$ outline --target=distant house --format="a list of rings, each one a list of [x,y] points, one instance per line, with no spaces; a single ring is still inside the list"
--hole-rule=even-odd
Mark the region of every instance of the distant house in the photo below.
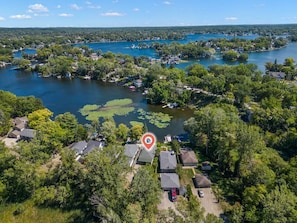
[[[141,150],[139,156],[137,160],[137,164],[148,164],[146,163],[152,164],[153,160],[155,156],[155,154],[156,146],[155,146],[149,150],[145,149],[146,148],[141,147]]]
[[[28,122],[28,118],[25,116],[23,117],[18,117],[13,120],[14,125],[13,129],[16,130],[20,131],[24,130],[27,126]]]
[[[269,70],[268,75],[276,79],[280,80],[284,80],[286,76],[287,75],[283,72],[274,72],[270,71]]]
[[[180,187],[179,176],[175,173],[162,173],[160,174],[161,180],[161,188],[166,191],[173,189],[179,189]]]
[[[159,162],[160,172],[165,173],[174,173],[177,166],[177,162],[175,153],[173,152],[175,151],[161,151],[160,154],[159,158]]]
[[[140,79],[136,79],[136,81],[135,79],[133,83],[135,87],[139,88],[143,86],[143,81]]]
[[[195,176],[194,183],[196,188],[207,188],[211,187],[211,183],[212,184],[210,180],[205,176],[202,174],[196,174]]]
[[[20,137],[20,131],[16,130],[13,130],[9,132],[8,135],[9,138],[14,138],[19,139]]]
[[[25,116],[23,117],[18,117],[14,119],[13,120],[13,129],[12,131],[8,133],[8,137],[10,138],[14,138],[19,139],[20,137],[21,130],[22,132],[27,126],[28,122],[28,118]]]
[[[184,167],[185,166],[197,166],[198,164],[198,160],[194,151],[192,150],[185,149],[181,149],[180,151],[180,155],[181,161]]]
[[[128,158],[128,163],[130,167],[132,167],[136,160],[139,153],[139,148],[137,144],[126,144],[125,147],[124,155]]]
[[[204,161],[203,163],[202,161],[201,168],[202,170],[206,170],[207,171],[211,170],[211,165],[209,161]]]
[[[22,140],[31,141],[34,137],[35,139],[36,133],[37,132],[33,129],[24,129],[24,130],[20,132],[20,139]]]

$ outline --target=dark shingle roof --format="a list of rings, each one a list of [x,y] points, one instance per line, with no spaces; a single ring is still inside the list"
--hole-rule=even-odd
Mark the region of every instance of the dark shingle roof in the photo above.
[[[183,164],[188,164],[197,163],[198,165],[198,161],[196,155],[194,151],[190,150],[181,149],[180,152],[181,157]]]
[[[204,188],[212,186],[211,185],[211,181],[205,176],[201,174],[196,174],[195,177],[195,181],[196,185],[195,186],[200,188]]]

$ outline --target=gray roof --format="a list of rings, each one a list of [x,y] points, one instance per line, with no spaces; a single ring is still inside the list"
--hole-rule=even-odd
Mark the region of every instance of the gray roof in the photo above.
[[[134,157],[138,151],[138,145],[136,144],[126,144],[125,146],[125,150],[124,152],[125,156],[129,157],[130,158]]]
[[[20,136],[22,137],[29,138],[34,138],[36,133],[37,132],[33,129],[24,129],[24,130],[20,132]]]
[[[161,150],[159,159],[160,163],[160,169],[163,170],[174,170],[176,168],[177,164],[176,156],[174,152],[172,151],[162,151]]]
[[[87,144],[87,146],[83,152],[83,154],[86,154],[90,152],[95,149],[102,149],[104,143],[102,142],[97,141],[93,140],[89,140]]]
[[[81,141],[77,142],[71,145],[70,148],[76,151],[76,153],[81,154],[82,154],[84,150],[87,146],[87,142],[85,141]]]
[[[161,173],[161,188],[164,189],[180,188],[179,176],[175,173]]]
[[[155,146],[149,150],[148,150],[144,148],[143,147],[138,158],[138,162],[145,163],[152,163],[153,160],[155,156],[155,152],[156,146]]]

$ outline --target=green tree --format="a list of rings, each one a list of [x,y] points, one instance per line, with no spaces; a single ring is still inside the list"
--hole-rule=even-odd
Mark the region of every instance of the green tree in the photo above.
[[[108,142],[114,142],[116,139],[116,125],[114,121],[115,120],[107,120],[103,122],[100,129],[101,134],[105,137]]]
[[[139,202],[140,205],[144,215],[146,216],[150,216],[150,214],[154,213],[156,206],[157,205],[159,201],[160,191],[160,187],[158,179],[154,176],[153,170],[148,167],[139,168],[134,177],[130,188],[131,198],[132,203]]]
[[[129,131],[129,129],[126,125],[121,123],[121,125],[120,123],[117,129],[117,137],[122,140],[124,141],[127,140],[128,135]]]
[[[278,186],[273,190],[269,193],[268,193],[263,202],[263,222],[280,223],[285,222],[290,223],[297,222],[297,212],[296,214],[297,206],[297,199],[296,195],[291,192],[287,187],[286,185],[281,185],[279,186]]]
[[[136,141],[139,140],[143,133],[143,129],[141,125],[135,125],[133,126],[132,126],[130,130],[130,134],[129,134],[132,141]]]

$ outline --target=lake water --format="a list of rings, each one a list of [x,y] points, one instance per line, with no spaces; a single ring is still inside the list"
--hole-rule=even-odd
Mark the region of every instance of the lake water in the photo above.
[[[177,109],[163,109],[159,106],[148,105],[140,92],[132,92],[127,88],[117,86],[113,84],[96,81],[76,79],[70,79],[40,78],[36,73],[27,73],[13,70],[9,68],[0,69],[0,89],[11,92],[19,96],[23,96],[33,95],[41,99],[46,107],[53,111],[55,115],[63,113],[68,111],[76,115],[81,123],[86,123],[85,118],[77,111],[87,104],[92,104],[103,105],[109,100],[125,98],[132,98],[135,107],[135,111],[140,108],[150,112],[165,112],[172,116],[171,124],[166,128],[160,129],[146,122],[149,131],[154,132],[160,141],[168,133],[173,135],[183,133],[183,122],[191,116],[193,112],[187,109],[183,110]],[[297,43],[290,43],[287,47],[282,49],[268,52],[254,53],[250,53],[248,62],[257,64],[260,70],[264,71],[264,66],[267,61],[274,62],[275,58],[281,64],[285,58],[292,57],[297,61]],[[95,50],[99,49],[103,52],[110,51],[116,53],[128,54],[134,56],[139,56],[143,55],[148,56],[155,57],[153,49],[131,49],[132,44],[138,44],[137,42],[133,43],[129,42],[113,42],[111,43],[99,43],[87,44]],[[125,116],[116,116],[115,120],[117,124],[122,123],[129,125],[129,121],[139,121],[137,112],[132,112]],[[222,35],[209,34],[205,35],[200,34],[198,35],[188,35],[187,39],[179,41],[184,43],[201,39],[204,40],[217,37],[226,37]],[[177,65],[182,68],[194,62],[198,62],[207,67],[212,64],[225,64],[218,55],[216,58],[206,60],[192,61],[186,64]],[[27,50],[26,53],[34,53],[34,50]],[[245,36],[245,38],[255,38],[255,36]],[[17,56],[22,55],[18,52]]]

